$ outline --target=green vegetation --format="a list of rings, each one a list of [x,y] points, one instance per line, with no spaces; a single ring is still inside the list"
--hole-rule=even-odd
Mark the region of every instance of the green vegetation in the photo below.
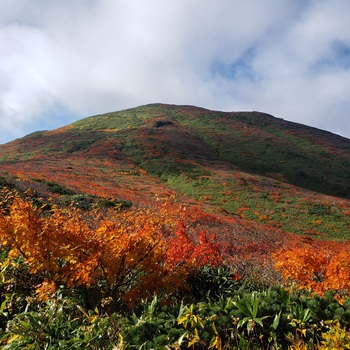
[[[9,189],[13,189],[15,187],[13,183],[9,181],[6,177],[0,176],[0,189],[5,187]]]
[[[55,194],[64,195],[74,195],[74,191],[71,190],[67,188],[67,187],[54,182],[42,180],[40,180],[38,181],[44,183],[48,186],[48,190],[53,193]]]
[[[3,277],[0,284],[2,299],[0,314],[1,327],[0,334],[0,343],[3,349],[112,349],[283,349],[344,349],[348,347],[350,339],[350,333],[346,330],[350,323],[350,299],[345,299],[341,305],[330,292],[323,297],[289,290],[275,286],[259,289],[254,284],[234,281],[228,269],[205,267],[194,274],[186,293],[179,292],[178,296],[159,297],[155,296],[150,300],[141,300],[131,309],[107,313],[101,309],[90,309],[82,289],[59,289],[45,301],[39,302],[28,293],[29,277],[20,265],[7,265],[2,254],[2,267]],[[12,277],[13,281],[10,287],[7,279]],[[26,279],[27,285],[20,281],[19,277]],[[207,289],[208,293],[196,293]],[[111,303],[107,298],[105,304]]]
[[[167,178],[167,184],[175,190],[199,201],[210,204],[215,208],[219,208],[225,212],[265,224],[277,228],[281,228],[287,232],[314,236],[318,238],[346,239],[350,238],[348,230],[350,223],[350,216],[343,214],[344,210],[340,204],[335,201],[328,203],[322,203],[305,194],[298,193],[296,189],[292,191],[287,191],[274,180],[264,179],[266,192],[259,190],[262,186],[250,177],[241,177],[237,178],[229,177],[220,178],[211,175],[195,178],[184,176],[172,176]]]
[[[75,127],[85,131],[107,130],[113,130],[118,131],[126,129],[130,127],[134,128],[142,125],[136,112],[132,109],[126,111],[111,113],[103,114],[91,117],[85,118],[72,124]]]

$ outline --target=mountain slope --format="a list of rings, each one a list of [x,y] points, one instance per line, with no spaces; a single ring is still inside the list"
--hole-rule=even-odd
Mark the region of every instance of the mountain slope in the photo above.
[[[263,113],[253,112],[219,112],[191,106],[154,104],[86,118],[58,130],[38,132],[4,145],[0,146],[0,175],[5,183],[20,187],[33,187],[42,194],[49,190],[44,181],[61,185],[76,193],[87,193],[104,197],[113,197],[146,205],[160,197],[177,195],[180,202],[199,203],[208,211],[236,220],[237,228],[245,232],[252,223],[257,226],[249,231],[267,232],[271,229],[310,235],[317,237],[349,238],[350,188],[350,140],[321,130],[285,121]]]

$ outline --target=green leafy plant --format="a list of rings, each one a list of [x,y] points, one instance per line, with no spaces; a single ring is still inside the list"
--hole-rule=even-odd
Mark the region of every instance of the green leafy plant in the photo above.
[[[112,349],[113,345],[117,345],[120,339],[117,334],[119,334],[117,321],[114,317],[107,318],[99,317],[97,311],[86,311],[73,300],[56,293],[54,297],[42,304],[37,305],[33,299],[33,306],[29,302],[24,312],[17,314],[13,319],[9,321],[7,326],[8,330],[2,335],[1,342],[3,349],[17,349],[21,348],[34,349],[80,349],[84,348],[95,349]]]
[[[215,266],[207,265],[201,268],[200,268],[192,273],[188,280],[188,291],[185,291],[191,295],[186,294],[188,299],[192,295],[195,301],[200,301],[206,298],[216,300],[224,296],[230,296],[234,291],[240,287],[240,276],[238,276],[234,269],[224,266]]]

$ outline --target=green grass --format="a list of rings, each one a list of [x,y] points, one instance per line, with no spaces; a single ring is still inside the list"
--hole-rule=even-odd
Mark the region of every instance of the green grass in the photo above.
[[[326,238],[339,240],[344,239],[350,239],[348,228],[350,224],[350,217],[342,214],[343,210],[338,205],[326,203],[325,204],[319,203],[314,199],[301,196],[301,193],[292,195],[289,191],[270,185],[270,190],[266,189],[266,192],[257,191],[253,183],[243,178],[239,181],[236,179],[220,178],[208,176],[201,178],[192,179],[185,176],[168,177],[167,183],[170,187],[179,192],[197,200],[211,205],[215,208],[223,210],[231,214],[240,215],[245,218],[263,223],[272,227],[280,228],[287,232],[291,232],[303,235],[310,235],[322,239]]]

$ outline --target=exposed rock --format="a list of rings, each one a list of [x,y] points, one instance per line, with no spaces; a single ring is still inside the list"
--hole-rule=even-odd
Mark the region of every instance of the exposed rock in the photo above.
[[[157,128],[170,125],[174,125],[174,123],[168,120],[159,120],[155,122],[153,126]]]

